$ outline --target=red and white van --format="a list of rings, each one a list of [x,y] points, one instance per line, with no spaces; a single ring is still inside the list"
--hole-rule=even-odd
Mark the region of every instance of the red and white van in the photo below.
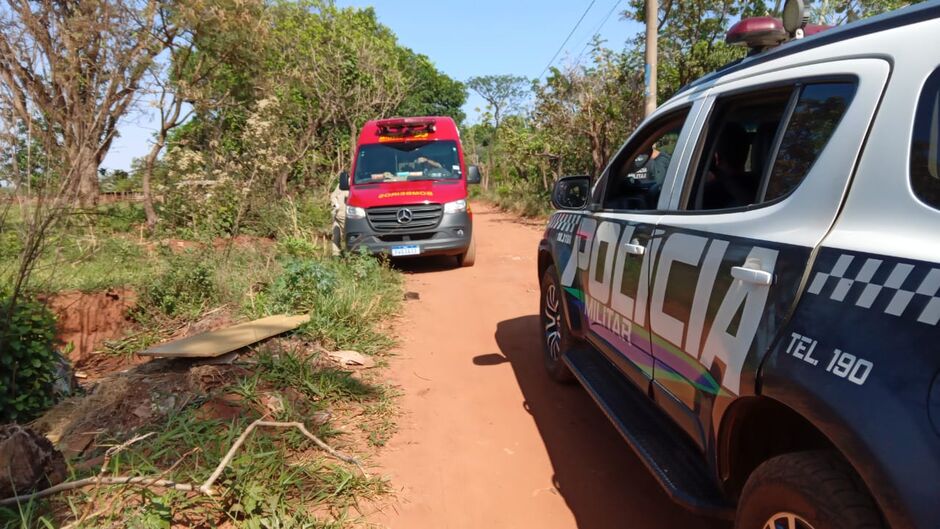
[[[458,131],[453,119],[446,117],[412,117],[368,121],[360,133],[351,170],[340,174],[339,190],[348,192],[344,207],[334,207],[337,218],[334,225],[334,240],[350,251],[365,248],[373,253],[401,257],[440,255],[456,256],[460,266],[472,266],[475,253],[472,232],[472,215],[468,199],[467,184],[480,183],[480,172],[476,166],[465,164]]]

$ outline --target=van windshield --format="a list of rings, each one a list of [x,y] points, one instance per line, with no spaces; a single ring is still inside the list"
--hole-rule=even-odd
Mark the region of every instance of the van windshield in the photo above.
[[[369,144],[360,146],[356,162],[354,183],[371,183],[427,180],[460,179],[461,173],[456,141],[408,141],[391,143]]]

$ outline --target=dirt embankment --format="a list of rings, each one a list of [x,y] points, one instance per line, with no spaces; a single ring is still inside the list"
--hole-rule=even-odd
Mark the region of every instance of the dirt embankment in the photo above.
[[[47,297],[45,301],[57,318],[58,338],[63,346],[72,343],[74,347],[68,355],[73,364],[78,364],[88,359],[89,355],[104,346],[104,342],[121,337],[125,331],[131,324],[128,319],[128,313],[135,306],[136,296],[131,289],[110,289],[106,291],[86,293],[78,291],[61,292]]]
[[[380,463],[398,495],[398,503],[373,516],[382,526],[398,529],[497,528],[697,528],[724,527],[713,521],[692,516],[670,500],[582,388],[576,385],[563,386],[550,381],[542,365],[538,315],[539,295],[535,254],[543,225],[525,222],[474,202],[474,233],[477,245],[477,262],[473,268],[454,269],[451,259],[412,262],[402,265],[408,273],[407,290],[417,292],[418,299],[407,304],[399,327],[402,343],[396,357],[391,360],[390,377],[402,390],[400,430],[380,455]]]

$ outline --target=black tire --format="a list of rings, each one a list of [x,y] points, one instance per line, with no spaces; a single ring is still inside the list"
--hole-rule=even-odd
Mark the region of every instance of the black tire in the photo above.
[[[885,525],[874,501],[859,477],[849,465],[837,453],[826,451],[808,451],[782,455],[772,458],[758,466],[747,480],[738,503],[735,529],[777,529],[771,522],[775,519],[781,520],[780,528],[789,529],[785,519],[792,515],[796,529],[885,529]]]
[[[457,260],[458,266],[463,267],[472,267],[475,262],[475,240],[472,236],[471,239],[470,244],[465,252],[457,256]]]
[[[576,343],[564,317],[562,305],[563,301],[563,291],[560,285],[554,266],[549,266],[543,274],[541,281],[540,310],[539,320],[544,364],[551,378],[558,382],[569,383],[575,379],[562,359],[562,355]]]

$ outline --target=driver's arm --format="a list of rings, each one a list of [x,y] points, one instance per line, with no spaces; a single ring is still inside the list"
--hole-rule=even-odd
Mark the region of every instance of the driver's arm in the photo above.
[[[417,158],[416,163],[422,163],[434,168],[442,168],[442,165],[436,161],[422,156],[422,157]]]

